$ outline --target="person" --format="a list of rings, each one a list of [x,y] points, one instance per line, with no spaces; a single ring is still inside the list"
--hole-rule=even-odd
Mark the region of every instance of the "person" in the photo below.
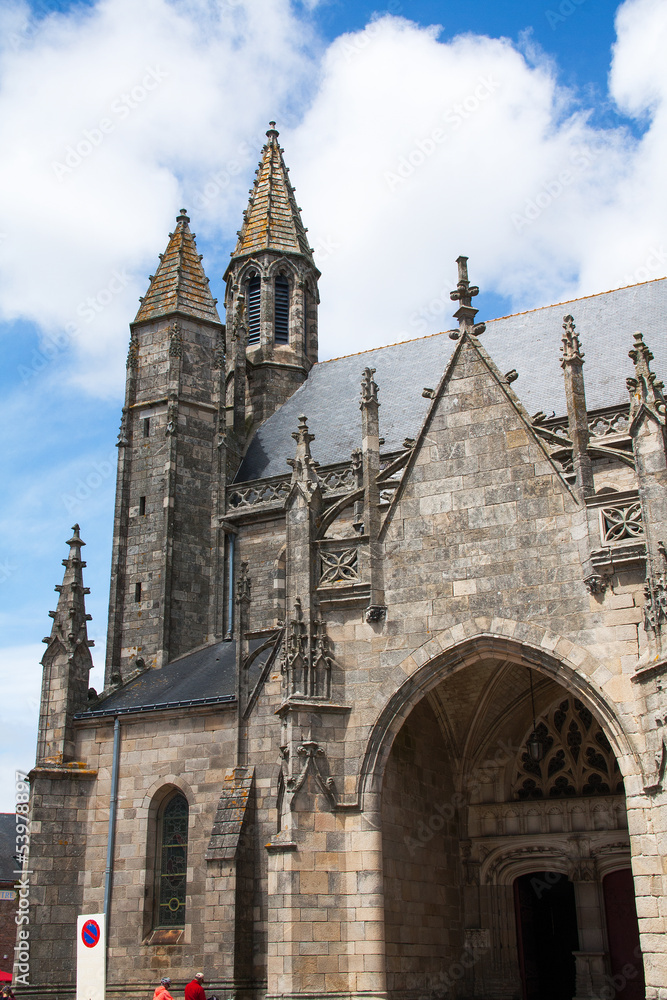
[[[168,977],[163,977],[159,986],[157,986],[154,992],[153,1000],[173,1000],[173,999],[169,991],[171,984],[171,979]]]
[[[202,972],[197,972],[191,982],[186,985],[185,990],[185,1000],[206,1000],[206,996],[203,987],[204,976]]]

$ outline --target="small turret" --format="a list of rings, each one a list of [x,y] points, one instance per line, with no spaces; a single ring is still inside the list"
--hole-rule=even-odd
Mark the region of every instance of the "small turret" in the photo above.
[[[63,562],[65,571],[62,584],[55,587],[59,597],[56,610],[49,613],[53,620],[51,634],[43,640],[48,646],[42,659],[43,675],[37,755],[37,764],[61,764],[74,759],[73,718],[75,713],[84,709],[87,705],[89,672],[92,667],[90,648],[94,643],[87,637],[87,623],[92,617],[85,611],[85,596],[90,590],[83,586],[82,571],[86,564],[81,558],[81,549],[84,544],[79,535],[79,524],[74,524],[72,536],[67,543],[70,547],[69,556]]]
[[[318,354],[317,316],[319,271],[316,267],[278,140],[278,133],[271,121],[242,226],[224,278],[227,284],[225,304],[228,319],[227,352],[231,372],[246,366],[247,395],[242,400],[229,374],[227,393],[228,425],[237,435],[250,424],[256,427],[281,406],[304,381]],[[243,303],[243,336],[238,329],[239,303]],[[237,445],[242,452],[244,442],[240,441]]]

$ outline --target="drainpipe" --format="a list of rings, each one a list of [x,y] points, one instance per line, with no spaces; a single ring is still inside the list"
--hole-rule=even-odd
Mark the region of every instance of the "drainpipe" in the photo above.
[[[228,543],[228,599],[227,622],[227,630],[223,640],[227,641],[233,641],[234,596],[234,565],[235,543],[235,534],[230,531],[226,532]]]
[[[117,802],[118,777],[120,744],[120,719],[117,714],[114,718],[113,746],[110,803],[108,829],[108,839],[104,889],[104,909],[106,933],[108,942],[113,863]]]

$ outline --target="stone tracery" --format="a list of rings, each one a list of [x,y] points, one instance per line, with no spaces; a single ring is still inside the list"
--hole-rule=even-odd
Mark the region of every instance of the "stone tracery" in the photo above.
[[[611,747],[599,724],[588,709],[577,698],[567,698],[554,705],[539,721],[535,731],[544,749],[543,759],[539,762],[532,759],[527,750],[521,752],[513,782],[512,796],[518,800],[618,794],[623,794],[624,789],[619,769]]]

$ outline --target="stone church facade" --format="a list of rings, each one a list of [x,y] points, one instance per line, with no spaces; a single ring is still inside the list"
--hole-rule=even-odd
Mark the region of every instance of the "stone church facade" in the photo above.
[[[108,996],[144,998],[163,974],[179,989],[199,969],[219,997],[513,1000],[667,997],[667,797],[665,786],[667,703],[667,448],[665,404],[667,281],[658,281],[479,324],[465,258],[460,257],[455,330],[327,362],[317,363],[318,272],[272,122],[228,271],[223,326],[183,210],[132,326],[119,452],[105,686],[99,695],[90,688],[81,536],[75,526],[46,649],[37,761],[31,776],[31,985],[24,994],[73,997],[76,916],[105,911],[108,919]]]

